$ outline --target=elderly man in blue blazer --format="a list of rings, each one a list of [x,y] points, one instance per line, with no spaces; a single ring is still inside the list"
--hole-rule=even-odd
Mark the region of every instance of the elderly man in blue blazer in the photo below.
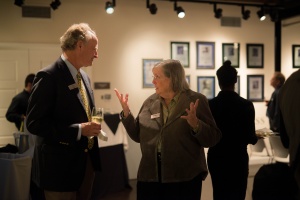
[[[91,110],[94,106],[94,101],[93,94],[88,76],[81,68],[92,65],[94,59],[98,57],[98,40],[95,32],[85,23],[80,23],[71,26],[60,39],[63,53],[54,63],[38,72],[35,79],[27,111],[27,128],[32,134],[36,135],[36,146],[33,160],[32,179],[39,187],[43,189],[46,199],[63,199],[67,200],[80,199],[89,199],[91,192],[94,176],[94,171],[100,169],[100,162],[97,137],[101,129],[101,124],[90,122],[91,114]]]

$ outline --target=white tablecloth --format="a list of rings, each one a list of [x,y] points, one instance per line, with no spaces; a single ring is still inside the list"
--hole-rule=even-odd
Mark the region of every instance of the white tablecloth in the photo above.
[[[30,181],[32,161],[32,156],[28,155],[28,151],[26,154],[18,154],[4,153],[0,153],[0,199],[7,200],[28,200],[30,197]]]
[[[102,147],[112,146],[114,145],[123,144],[124,148],[124,150],[127,150],[128,148],[128,138],[127,133],[122,123],[120,121],[117,126],[118,126],[115,133],[112,132],[112,131],[105,122],[105,121],[101,123],[101,127],[104,132],[105,132],[107,137],[108,137],[108,141],[105,141],[101,140],[98,138],[99,147],[101,148]]]

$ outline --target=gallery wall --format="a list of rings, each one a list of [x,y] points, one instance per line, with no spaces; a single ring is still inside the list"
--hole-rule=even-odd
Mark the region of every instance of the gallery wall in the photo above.
[[[247,99],[247,75],[264,75],[264,98],[269,99],[273,90],[269,83],[274,71],[274,23],[268,18],[263,22],[259,21],[256,13],[259,8],[249,7],[251,14],[250,19],[241,21],[241,27],[225,27],[220,25],[220,19],[214,19],[213,6],[209,4],[179,3],[186,11],[186,17],[182,19],[177,18],[172,2],[153,1],[158,7],[157,15],[151,15],[146,6],[146,1],[138,0],[116,0],[116,6],[114,15],[107,15],[104,9],[106,0],[64,0],[59,8],[51,13],[51,19],[29,18],[22,18],[21,8],[13,5],[13,1],[4,0],[0,2],[0,43],[14,44],[47,44],[56,45],[59,50],[59,38],[72,23],[87,22],[96,31],[99,38],[99,58],[94,62],[94,66],[88,70],[93,82],[110,82],[110,89],[95,90],[96,104],[111,112],[119,112],[121,107],[112,89],[117,88],[120,92],[129,94],[129,102],[133,115],[137,114],[145,98],[156,91],[152,88],[143,88],[143,72],[142,59],[168,59],[171,55],[170,42],[175,41],[189,43],[190,58],[190,66],[186,69],[186,74],[190,76],[190,85],[192,89],[197,91],[197,76],[215,76],[216,71],[222,64],[222,43],[240,43],[240,56],[238,72],[240,79],[240,95]],[[292,44],[300,44],[299,32],[300,26],[298,18],[283,21],[282,32],[282,71],[287,77],[296,70],[292,66]],[[197,41],[215,42],[215,69],[196,69],[196,61],[197,57],[196,46]],[[247,68],[246,61],[246,47],[248,43],[264,45],[264,63],[263,68]],[[135,178],[140,156],[139,145],[129,139],[129,149],[126,156],[129,167],[130,178]],[[256,128],[268,127],[268,120],[265,115],[266,109],[265,102],[254,102],[256,113]],[[222,5],[223,16],[234,17],[241,17],[241,8],[237,6]],[[50,5],[50,0],[26,0],[24,4],[31,5],[46,6]],[[216,94],[220,91],[216,78],[215,90]],[[37,66],[30,66],[31,72],[36,72]],[[111,99],[103,99],[104,96],[111,96]]]

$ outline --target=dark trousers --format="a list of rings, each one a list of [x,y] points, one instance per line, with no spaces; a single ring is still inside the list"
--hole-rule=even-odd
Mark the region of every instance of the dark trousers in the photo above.
[[[167,199],[176,200],[200,200],[201,196],[202,184],[202,177],[203,176],[199,175],[198,176],[191,180],[192,181],[181,182],[171,183],[149,182],[142,182],[138,181],[137,184],[137,200],[169,200]]]
[[[87,161],[85,174],[84,179],[81,186],[78,191],[70,192],[59,192],[44,190],[44,192],[46,200],[89,200],[91,196],[92,188],[95,175],[95,174],[91,161],[89,154],[87,157]]]
[[[229,158],[223,157],[213,157],[209,155],[207,161],[209,170],[211,177],[213,189],[213,200],[244,200],[246,195],[247,184],[248,176],[248,157],[246,156],[242,158],[230,160]]]

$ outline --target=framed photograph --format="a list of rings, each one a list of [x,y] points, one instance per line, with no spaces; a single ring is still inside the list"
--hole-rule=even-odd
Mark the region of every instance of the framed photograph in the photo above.
[[[240,95],[240,76],[237,76],[237,82],[235,83],[234,90],[236,93]]]
[[[188,68],[189,66],[189,42],[171,42],[171,58],[177,60],[179,60],[183,66],[183,67]]]
[[[300,68],[300,45],[292,45],[292,50],[293,64],[293,68]]]
[[[197,57],[197,69],[214,69],[215,67],[215,43],[213,42],[204,42],[198,41],[197,43],[196,41]]]
[[[222,62],[223,64],[226,60],[230,60],[231,62],[232,67],[239,68],[239,59],[240,47],[239,43],[222,43]]]
[[[246,45],[247,51],[247,68],[263,68],[264,66],[264,45],[262,44],[248,44]]]
[[[157,63],[163,60],[164,59],[144,59],[142,60],[143,64],[143,88],[153,88],[154,86],[152,82],[153,79],[152,74],[152,69],[156,63]]]
[[[189,85],[190,85],[190,75],[186,75],[185,78],[186,76],[186,80]]]
[[[247,75],[247,99],[253,102],[263,102],[264,100],[264,75]]]
[[[198,76],[197,79],[197,90],[200,94],[201,93],[207,97],[207,99],[211,99],[215,97],[215,77],[213,76]]]

